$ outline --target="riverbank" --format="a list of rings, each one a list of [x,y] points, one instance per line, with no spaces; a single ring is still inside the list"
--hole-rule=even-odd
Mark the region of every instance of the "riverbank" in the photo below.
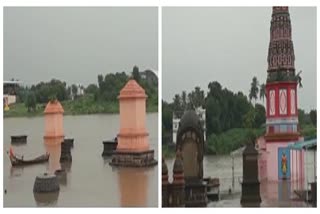
[[[98,114],[119,114],[119,106],[118,102],[114,102],[96,101],[91,97],[83,97],[75,100],[70,100],[61,102],[64,109],[64,115],[77,115]],[[24,103],[17,103],[10,106],[10,110],[3,112],[4,118],[13,117],[31,117],[42,116],[45,108],[46,104],[37,104],[35,112],[29,112]],[[158,112],[158,105],[151,103],[147,103],[147,112],[149,113]]]
[[[212,134],[207,138],[206,147],[206,155],[228,155],[233,151],[237,149],[242,147],[249,141],[250,133],[254,133],[255,136],[262,136],[265,131],[265,127],[257,129],[237,128],[228,130],[218,135]],[[302,125],[300,132],[304,137],[306,139],[316,138],[317,134],[317,128],[310,124]],[[163,144],[162,149],[162,153],[163,157],[168,158],[173,158],[175,155],[175,148],[171,147],[166,144]]]

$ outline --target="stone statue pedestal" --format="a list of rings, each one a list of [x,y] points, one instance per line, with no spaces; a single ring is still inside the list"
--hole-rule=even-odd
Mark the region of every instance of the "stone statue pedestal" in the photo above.
[[[157,164],[157,162],[154,158],[154,152],[153,150],[149,150],[147,151],[136,152],[130,151],[115,151],[111,162],[110,165],[115,166],[134,167],[146,167],[153,166]]]
[[[185,203],[186,207],[206,207],[208,202],[207,195],[207,187],[205,183],[199,180],[195,182],[190,181],[186,181],[185,188]]]
[[[110,165],[114,166],[137,167],[144,167],[153,166],[157,164],[157,162],[154,158],[154,150],[150,150],[149,146],[148,137],[148,133],[146,127],[146,102],[147,96],[144,90],[135,80],[131,79],[127,83],[121,91],[118,97],[120,106],[120,131],[117,137],[117,145],[116,149],[113,153],[112,158]]]
[[[258,153],[256,149],[255,148],[255,141],[253,140],[252,142],[247,145],[243,153],[243,180],[242,185],[241,200],[240,202],[243,207],[260,207],[261,200],[260,191],[260,183],[258,177]]]

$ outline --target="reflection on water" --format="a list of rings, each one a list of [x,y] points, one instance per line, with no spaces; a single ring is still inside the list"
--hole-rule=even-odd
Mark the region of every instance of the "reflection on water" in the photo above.
[[[60,162],[61,169],[67,172],[67,173],[71,172],[71,170],[72,162],[62,162],[61,164]]]
[[[156,207],[158,204],[158,166],[148,169],[112,168],[109,164],[110,158],[105,159],[101,157],[103,146],[102,142],[109,139],[113,139],[119,130],[119,115],[85,115],[81,116],[64,116],[64,130],[66,137],[73,136],[76,146],[71,150],[72,156],[72,162],[60,162],[61,148],[59,144],[55,146],[48,146],[43,137],[44,131],[44,121],[42,117],[28,118],[4,118],[4,152],[9,150],[11,143],[10,135],[18,135],[22,133],[28,135],[28,141],[26,145],[13,146],[15,153],[23,155],[25,159],[31,159],[47,152],[51,153],[50,154],[49,162],[21,167],[12,167],[8,155],[3,154],[3,175],[4,187],[7,191],[3,198],[5,207],[57,206],[60,207],[108,207],[131,206],[149,206]],[[58,195],[51,194],[47,195],[33,195],[33,187],[36,176],[45,172],[50,172],[54,173],[58,168],[64,171],[57,175],[60,183],[60,191]],[[150,147],[155,150],[156,155],[158,151],[157,123],[158,114],[147,114],[147,125],[149,134]]]
[[[49,141],[48,143],[46,138],[45,142],[46,152],[50,154],[49,159],[49,167],[48,169],[49,173],[54,174],[55,171],[61,169],[60,162],[61,150],[61,146],[60,144],[56,144],[50,145]]]
[[[121,196],[121,206],[124,207],[142,207],[146,206],[147,193],[148,181],[147,173],[145,172],[149,169],[139,168],[119,168],[117,169],[118,175],[118,184]]]
[[[58,190],[57,192],[47,193],[32,193],[34,194],[34,198],[36,202],[37,206],[41,207],[52,206],[56,205],[58,200],[59,192]]]
[[[19,167],[11,167],[10,170],[10,178],[17,177],[18,177],[22,176],[24,168],[23,166]]]
[[[55,173],[59,181],[59,184],[62,185],[66,186],[67,184],[67,173],[64,169],[60,169],[60,170],[55,171]]]

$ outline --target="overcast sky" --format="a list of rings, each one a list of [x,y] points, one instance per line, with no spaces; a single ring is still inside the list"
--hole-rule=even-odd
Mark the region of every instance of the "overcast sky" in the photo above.
[[[131,72],[135,64],[142,70],[149,69],[158,70],[158,7],[134,7],[128,8],[122,7],[114,8],[110,7],[90,8],[6,8],[4,10],[4,81],[13,78],[23,81],[24,86],[57,78],[70,84],[74,83],[86,85],[97,82],[97,75],[124,71]]]
[[[225,8],[221,7],[201,8],[166,8],[162,10],[163,20],[163,56],[162,91],[163,99],[172,102],[174,94],[193,90],[196,85],[207,91],[209,81],[218,81],[223,86],[235,92],[240,91],[248,95],[251,81],[253,76],[257,77],[260,83],[265,83],[267,74],[267,59],[272,7],[233,7]],[[316,7],[303,7],[295,8],[289,7],[292,27],[292,35],[296,60],[295,65],[296,71],[303,71],[301,75],[303,88],[298,88],[298,107],[308,111],[316,108]]]

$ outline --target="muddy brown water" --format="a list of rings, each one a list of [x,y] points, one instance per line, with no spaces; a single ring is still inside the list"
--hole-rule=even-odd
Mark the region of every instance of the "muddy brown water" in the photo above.
[[[207,207],[241,207],[240,201],[241,197],[242,164],[242,156],[235,156],[234,163],[234,188],[232,184],[233,183],[232,174],[232,160],[231,156],[227,155],[219,155],[215,156],[205,156],[203,162],[204,173],[204,177],[218,177],[220,180],[220,201],[209,201]],[[260,205],[262,207],[306,207],[307,205],[305,202],[298,200],[296,194],[293,193],[293,188],[297,184],[288,182],[261,182],[260,188],[261,196],[262,201]],[[172,182],[172,174],[174,159],[166,159],[166,163],[168,168],[169,177],[169,181]],[[314,176],[312,170],[313,166],[309,160],[308,169],[308,175],[310,179]],[[229,189],[232,189],[232,194],[229,194]],[[310,153],[309,155],[311,158],[313,154]]]
[[[97,115],[64,116],[64,131],[67,138],[74,138],[74,146],[71,150],[72,158],[72,164],[62,164],[60,167],[66,170],[66,175],[59,177],[60,185],[60,189],[59,193],[46,194],[45,195],[33,194],[33,186],[36,176],[42,173],[50,171],[52,167],[52,160],[48,163],[22,167],[12,167],[7,152],[11,144],[10,135],[28,135],[27,144],[17,146],[13,146],[15,153],[24,155],[24,159],[32,158],[46,152],[43,138],[44,132],[44,117],[20,118],[4,118],[3,161],[3,186],[8,192],[3,195],[4,207],[33,207],[37,206],[64,207],[118,207],[122,206],[131,207],[158,207],[158,166],[150,168],[117,168],[109,166],[110,158],[103,158],[101,155],[103,151],[103,146],[102,141],[113,139],[119,131],[119,115],[115,114],[103,114]],[[155,159],[158,160],[158,113],[149,113],[146,118],[150,147],[155,150]],[[58,147],[50,149],[59,151]]]

